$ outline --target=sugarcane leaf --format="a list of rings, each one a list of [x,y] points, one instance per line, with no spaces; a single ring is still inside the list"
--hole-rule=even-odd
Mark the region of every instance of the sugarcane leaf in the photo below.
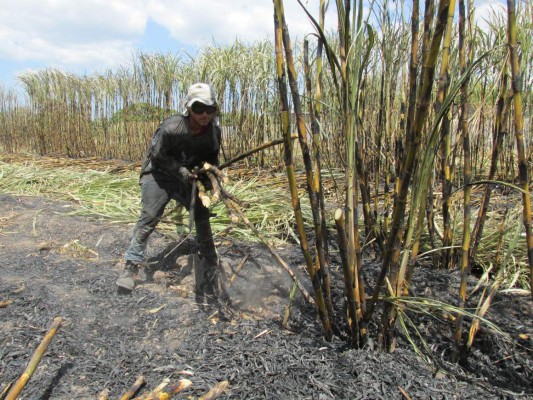
[[[166,307],[166,304],[163,305],[149,310],[147,312],[151,314],[155,314],[157,313]]]
[[[336,71],[341,71],[342,69],[339,61],[329,43],[326,37],[324,32],[316,20],[309,12],[300,0],[297,0],[300,5],[308,17],[315,28],[317,32],[317,36],[322,42],[326,50],[326,55],[329,63],[332,70],[332,75],[334,82],[336,90],[337,96],[341,98],[341,93],[337,79],[337,75]],[[340,74],[343,80],[342,74]]]

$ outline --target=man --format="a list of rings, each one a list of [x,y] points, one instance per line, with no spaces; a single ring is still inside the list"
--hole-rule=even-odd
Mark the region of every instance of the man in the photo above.
[[[192,187],[198,177],[194,172],[194,167],[202,167],[204,161],[217,166],[221,139],[221,129],[213,122],[218,108],[213,89],[204,83],[195,83],[189,87],[183,114],[169,117],[162,122],[154,134],[146,159],[141,169],[140,181],[142,204],[142,212],[137,222],[128,248],[124,255],[125,267],[116,283],[119,293],[130,293],[135,287],[135,277],[139,269],[139,265],[144,261],[148,238],[158,224],[169,201],[174,199],[190,211]],[[200,256],[204,271],[203,282],[206,295],[214,295],[217,282],[217,269],[218,260],[209,220],[210,212],[199,199],[196,191],[196,199],[193,213]]]

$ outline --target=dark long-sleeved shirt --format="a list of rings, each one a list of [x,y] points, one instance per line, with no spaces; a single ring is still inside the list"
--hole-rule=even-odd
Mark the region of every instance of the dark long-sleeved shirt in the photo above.
[[[182,182],[179,170],[182,166],[190,170],[195,166],[202,167],[203,163],[207,162],[213,165],[218,165],[221,137],[221,129],[212,122],[204,133],[197,135],[193,135],[190,130],[187,118],[181,115],[176,115],[165,119],[160,125],[153,136],[147,156],[141,170],[141,175],[152,173],[155,178],[160,180]]]

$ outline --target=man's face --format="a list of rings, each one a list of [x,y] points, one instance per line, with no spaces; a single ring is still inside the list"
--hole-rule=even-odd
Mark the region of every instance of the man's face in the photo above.
[[[191,119],[197,124],[202,127],[206,127],[210,123],[214,116],[216,111],[216,105],[209,106],[204,104],[200,102],[194,102],[189,109],[189,114]]]

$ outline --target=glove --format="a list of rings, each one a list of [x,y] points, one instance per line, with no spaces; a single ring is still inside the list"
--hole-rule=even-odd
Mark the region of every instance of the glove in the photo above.
[[[180,176],[186,181],[191,181],[197,178],[197,176],[189,171],[188,169],[184,167],[180,167],[179,172]]]

